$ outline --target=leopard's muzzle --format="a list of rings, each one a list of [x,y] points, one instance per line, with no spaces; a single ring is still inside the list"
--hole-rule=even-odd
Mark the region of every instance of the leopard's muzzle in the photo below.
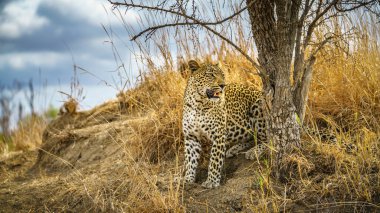
[[[209,99],[219,99],[221,96],[223,92],[223,90],[225,86],[226,85],[218,85],[220,86],[215,88],[209,89],[206,90],[206,94]]]

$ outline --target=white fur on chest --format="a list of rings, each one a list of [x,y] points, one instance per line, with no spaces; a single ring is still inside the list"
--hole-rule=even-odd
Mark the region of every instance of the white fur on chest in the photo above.
[[[215,130],[215,127],[213,123],[209,121],[216,119],[223,119],[225,118],[224,114],[224,110],[219,108],[211,108],[205,111],[203,110],[199,110],[189,107],[185,107],[184,111],[183,128],[184,132],[190,133],[190,134],[195,136],[200,140],[211,140],[211,134],[212,130]],[[225,121],[224,119],[224,123],[225,125]]]

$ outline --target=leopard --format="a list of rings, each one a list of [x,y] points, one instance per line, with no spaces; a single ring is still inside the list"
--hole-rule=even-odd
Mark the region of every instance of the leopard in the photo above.
[[[199,64],[195,59],[188,62],[190,73],[187,78],[187,83],[184,94],[182,124],[184,139],[185,163],[184,161],[185,173],[184,178],[186,183],[194,183],[195,181],[198,163],[202,149],[202,142],[206,142],[211,143],[211,152],[209,162],[207,179],[201,185],[206,188],[214,188],[220,186],[221,176],[221,172],[225,158],[230,158],[246,150],[245,154],[245,158],[249,160],[257,159],[271,148],[268,145],[267,130],[268,124],[264,114],[265,101],[262,94],[262,91],[253,86],[233,83],[226,84],[225,74],[218,64],[214,65],[210,63]],[[305,125],[301,125],[301,132],[306,133],[310,136],[314,136],[318,137],[323,141],[327,141],[331,143],[336,143],[337,139],[335,134],[329,130],[323,129],[316,130]],[[346,146],[346,152],[351,152],[357,147],[353,144]]]
[[[267,124],[263,112],[263,100],[261,91],[253,86],[240,84],[226,84],[225,75],[223,71],[218,64],[205,63],[200,64],[195,60],[189,60],[188,65],[190,72],[184,94],[182,125],[184,138],[185,162],[184,161],[185,173],[184,178],[186,183],[195,183],[196,173],[202,148],[202,142],[206,142],[211,143],[211,152],[209,161],[207,178],[201,185],[206,188],[214,188],[219,186],[221,181],[221,172],[225,158],[231,157],[246,149],[245,157],[252,160],[260,156],[265,149],[265,144],[267,141]]]

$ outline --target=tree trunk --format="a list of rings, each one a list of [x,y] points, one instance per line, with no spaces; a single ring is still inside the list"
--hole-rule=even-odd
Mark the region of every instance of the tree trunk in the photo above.
[[[313,66],[315,62],[315,57],[312,57],[309,62],[304,69],[302,66],[303,72],[298,73],[302,73],[302,77],[298,78],[298,79],[295,83],[293,95],[293,97],[296,109],[297,115],[299,116],[301,125],[303,123],[305,115],[305,111],[308,98],[308,93],[311,82],[312,76]]]
[[[286,76],[280,75],[285,72],[281,72],[276,76],[278,77],[276,83],[275,87],[275,91],[272,103],[272,109],[267,113],[271,116],[268,116],[269,122],[269,137],[275,147],[276,151],[274,158],[273,165],[275,176],[279,179],[283,181],[287,179],[290,175],[291,171],[288,171],[288,166],[284,164],[288,156],[292,154],[295,150],[299,148],[300,144],[300,136],[299,125],[296,119],[296,108],[294,107],[292,94]]]
[[[269,103],[267,115],[269,123],[269,139],[273,144],[276,150],[275,155],[272,161],[274,170],[273,171],[276,177],[283,181],[292,172],[288,170],[288,166],[284,163],[287,156],[291,154],[299,147],[300,143],[299,125],[296,118],[296,109],[294,105],[290,79],[291,68],[291,64],[294,46],[294,41],[296,33],[293,30],[297,28],[293,27],[295,23],[292,19],[298,16],[290,13],[294,13],[294,6],[291,2],[266,0],[257,1],[248,8],[248,10],[251,22],[251,26],[258,52],[258,60],[263,69],[265,76],[263,79],[263,93]],[[255,0],[246,0],[248,5]]]

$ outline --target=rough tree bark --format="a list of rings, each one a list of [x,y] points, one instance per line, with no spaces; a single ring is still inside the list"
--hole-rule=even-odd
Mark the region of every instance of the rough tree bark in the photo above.
[[[264,96],[270,101],[267,114],[269,125],[269,139],[274,145],[276,152],[273,161],[274,171],[277,178],[284,179],[287,173],[286,166],[283,162],[285,157],[290,154],[300,146],[300,140],[299,125],[296,118],[296,108],[293,101],[293,96],[290,78],[293,47],[296,31],[293,25],[297,22],[293,22],[298,16],[298,8],[295,1],[278,1],[275,7],[275,1],[263,0],[249,7],[248,10],[251,22],[251,26],[258,52],[258,60],[266,76],[263,80],[264,88]],[[254,0],[247,0],[248,6]]]
[[[307,101],[308,99],[308,93],[312,78],[313,68],[316,59],[315,57],[311,57],[309,62],[304,66],[297,68],[300,69],[304,69],[303,72],[302,78],[301,78],[294,83],[293,96],[294,103],[296,107],[296,112],[300,119],[300,123],[302,124],[304,120]]]

